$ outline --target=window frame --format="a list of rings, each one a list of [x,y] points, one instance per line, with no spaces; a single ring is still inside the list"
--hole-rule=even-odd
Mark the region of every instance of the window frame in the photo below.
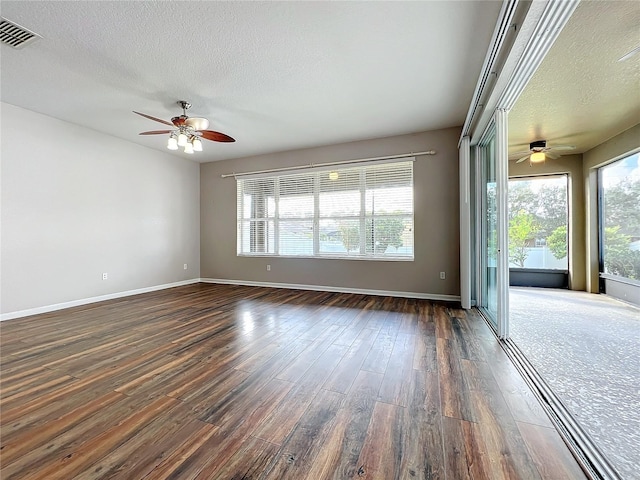
[[[237,245],[236,256],[242,257],[304,258],[323,259],[392,261],[415,261],[415,205],[414,164],[415,158],[407,158],[370,162],[364,165],[347,164],[338,166],[294,169],[289,170],[284,173],[237,176],[237,202],[246,201],[241,195],[245,195],[243,181],[259,178],[273,179],[275,210],[273,216],[259,218],[257,217],[244,218],[244,204],[236,204],[236,225]],[[368,191],[373,191],[372,187],[367,188],[367,169],[380,165],[391,165],[396,163],[399,169],[410,167],[408,178],[411,191],[410,213],[399,213],[383,214],[375,213],[367,214],[366,196]],[[331,171],[339,172],[348,170],[352,172],[357,169],[359,177],[357,186],[360,198],[360,207],[357,215],[335,215],[321,216],[320,207],[321,181],[320,173]],[[409,221],[411,236],[411,255],[401,255],[367,253],[367,220],[375,221],[381,218],[401,218],[404,222]],[[283,177],[306,174],[313,179],[313,217],[280,217],[280,182]],[[320,225],[322,221],[356,219],[359,224],[359,253],[321,252]],[[311,254],[280,254],[280,224],[284,222],[308,222],[310,219],[312,224],[313,249]],[[243,243],[247,243],[251,249],[251,237],[247,240],[243,235],[243,226],[248,227],[250,232],[252,222],[261,222],[267,225],[273,223],[273,252],[265,251],[247,252],[243,250]],[[271,243],[266,233],[267,250]]]
[[[571,237],[573,232],[572,221],[571,173],[559,171],[554,173],[530,174],[509,176],[508,182],[527,181],[540,181],[550,179],[556,179],[563,178],[566,191],[566,225],[567,233],[566,238],[567,248],[566,265],[561,268],[531,267],[517,267],[511,266],[511,261],[509,268],[513,270],[519,270],[540,271],[552,273],[559,273],[563,272],[568,274],[570,269],[572,254],[572,246]],[[509,208],[509,217],[512,214]]]
[[[606,272],[605,261],[605,230],[606,226],[605,197],[606,196],[603,176],[606,169],[629,158],[640,154],[640,148],[637,148],[611,159],[607,162],[596,167],[597,203],[597,209],[596,213],[597,223],[597,242],[598,250],[597,254],[598,266],[599,289],[603,294],[606,290],[604,280],[608,279],[637,286],[640,286],[640,279],[635,279],[623,276],[618,274]]]

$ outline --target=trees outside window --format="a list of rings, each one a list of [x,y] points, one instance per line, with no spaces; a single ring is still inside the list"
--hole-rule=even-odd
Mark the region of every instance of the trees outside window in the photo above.
[[[509,184],[508,202],[509,210],[509,258],[511,267],[553,269],[568,269],[567,234],[568,230],[567,175],[539,177],[521,179],[510,179]]]
[[[551,251],[555,258],[560,259],[567,257],[568,252],[567,245],[567,228],[566,224],[561,226],[557,227],[547,239],[547,245],[550,251]]]
[[[602,252],[603,273],[640,281],[640,154],[636,153],[599,169],[600,203],[601,222],[600,229]]]
[[[537,224],[535,216],[522,210],[510,218],[509,227],[509,257],[510,263],[514,264],[521,268],[525,268],[525,262],[529,255],[529,249],[534,243],[540,229]]]

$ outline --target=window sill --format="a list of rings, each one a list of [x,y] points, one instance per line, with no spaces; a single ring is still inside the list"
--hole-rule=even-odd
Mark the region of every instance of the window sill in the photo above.
[[[271,258],[276,259],[280,258],[289,259],[315,259],[346,260],[372,261],[393,262],[413,262],[415,257],[368,257],[346,256],[324,255],[309,256],[299,255],[284,255],[262,254],[237,254],[237,257],[252,258]]]
[[[638,280],[628,278],[604,273],[601,272],[599,275],[602,278],[609,280],[614,281],[625,284],[637,286],[640,286],[640,281]]]

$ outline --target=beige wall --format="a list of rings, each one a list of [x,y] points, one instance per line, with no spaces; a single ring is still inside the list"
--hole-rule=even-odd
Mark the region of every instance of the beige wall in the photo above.
[[[15,312],[177,282],[199,277],[199,165],[125,141],[7,104],[2,104],[1,185],[1,313]],[[108,280],[102,280],[102,272],[108,272]]]
[[[211,163],[201,164],[201,277],[230,281],[289,284],[416,293],[426,295],[446,295],[459,296],[459,246],[458,151],[459,127],[442,130],[307,149]],[[417,157],[414,167],[415,197],[415,262],[287,258],[268,257],[264,258],[237,257],[236,252],[236,181],[232,178],[220,178],[221,174],[390,155],[435,149],[438,155]],[[446,271],[447,280],[439,280],[439,271]],[[271,271],[266,271],[266,264],[271,264]]]
[[[640,147],[640,124],[639,124],[606,141],[583,154],[583,181],[585,192],[586,246],[585,260],[587,264],[587,291],[598,294],[599,288],[598,241],[597,178],[597,168],[613,160],[624,156]]]
[[[598,236],[597,181],[597,168],[640,148],[640,123],[581,155],[566,155],[556,160],[548,161],[541,165],[531,166],[526,162],[519,164],[509,163],[509,176],[514,177],[564,173],[568,174],[570,179],[570,231],[570,289],[599,293]]]
[[[586,271],[584,262],[586,245],[585,240],[584,195],[584,186],[582,170],[582,155],[567,155],[554,160],[548,160],[542,164],[531,165],[527,162],[519,163],[509,162],[509,178],[558,174],[567,174],[569,178],[569,217],[570,221],[569,230],[569,285],[572,290],[586,290]]]

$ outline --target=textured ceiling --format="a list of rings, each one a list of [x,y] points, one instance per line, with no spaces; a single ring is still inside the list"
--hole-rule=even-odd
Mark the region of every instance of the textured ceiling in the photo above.
[[[509,152],[527,150],[531,141],[546,139],[549,145],[574,145],[577,149],[569,153],[582,153],[592,148],[640,122],[640,53],[623,62],[617,61],[640,44],[640,1],[582,1],[579,5],[515,105],[509,115]]]
[[[132,109],[166,119],[181,113],[175,102],[183,98],[193,104],[190,115],[208,117],[212,128],[235,137],[236,144],[204,143],[205,151],[188,157],[198,161],[210,161],[462,125],[501,6],[498,1],[351,2],[220,2],[2,1],[2,15],[44,37],[21,51],[2,45],[1,97],[3,101],[166,152],[166,136],[140,137],[138,131],[163,129],[162,125],[132,114]]]

